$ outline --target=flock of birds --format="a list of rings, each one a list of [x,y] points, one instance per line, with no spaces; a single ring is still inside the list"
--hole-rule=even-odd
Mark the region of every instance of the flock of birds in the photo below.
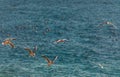
[[[15,48],[15,46],[12,41],[17,39],[14,38],[9,38],[5,39],[2,43],[2,45],[8,45],[12,48]],[[44,55],[40,56],[43,57],[47,62],[48,66],[52,66],[50,65],[54,64],[55,60],[59,57],[57,56],[55,56],[54,60],[49,59],[47,56]],[[34,57],[36,55],[35,52],[36,50],[37,52],[37,47],[36,45],[32,51],[30,48],[24,48],[25,50],[29,52],[29,56]],[[97,27],[100,27],[104,25],[108,25],[114,27],[112,28],[117,29],[117,27],[113,24],[112,23],[107,21],[108,22],[104,22],[98,25],[100,26]],[[54,42],[55,44],[68,41],[67,39],[61,39],[57,40]],[[100,64],[97,64],[102,68],[104,67]]]
[[[11,41],[13,40],[17,40],[14,38],[9,38],[5,39],[2,43],[2,45],[8,45],[12,48],[15,48],[15,46],[13,42]],[[54,64],[55,61],[58,57],[59,56],[55,56],[54,60],[50,60],[47,56],[43,55],[42,56],[47,62],[49,67],[50,66],[53,64]],[[37,54],[34,53],[37,51],[37,47],[36,45],[32,51],[30,48],[24,48],[25,50],[29,52],[29,56],[33,57]],[[58,43],[67,41],[67,39],[60,39],[54,42],[55,43],[57,44]]]

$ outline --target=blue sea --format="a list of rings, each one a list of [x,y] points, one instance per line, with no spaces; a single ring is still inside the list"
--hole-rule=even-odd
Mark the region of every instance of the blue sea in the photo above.
[[[12,49],[9,45],[3,46],[5,45],[0,44],[0,77],[120,77],[120,26],[119,28],[120,22],[120,0],[0,0],[0,40],[1,44],[6,38],[15,38],[17,39],[12,41],[16,47]],[[36,56],[34,57],[29,56],[29,54],[24,48],[34,49],[34,46],[37,46],[38,48],[36,52]],[[57,60],[49,67],[46,60],[40,56],[46,55],[49,59],[53,60],[55,56],[58,56]],[[107,21],[112,22],[117,28],[116,30],[111,26],[106,24],[100,28],[99,25],[100,24]],[[68,41],[58,43],[54,43],[55,41],[60,39],[67,39]]]

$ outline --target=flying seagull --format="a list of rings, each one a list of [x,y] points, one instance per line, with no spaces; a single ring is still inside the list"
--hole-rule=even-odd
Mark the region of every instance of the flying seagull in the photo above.
[[[102,64],[97,64],[103,69],[104,68]]]
[[[2,45],[9,45],[13,48],[16,46],[10,41],[15,40],[17,39],[14,38],[9,38],[5,39],[2,43]]]
[[[47,56],[43,55],[42,57],[48,62],[48,66],[49,66],[53,64],[54,64],[55,60],[59,57],[57,56],[55,57],[53,61],[48,58]]]
[[[56,44],[62,42],[69,41],[66,39],[58,39],[60,40],[56,40],[54,43]]]
[[[97,27],[104,26],[105,24],[111,26],[115,29],[118,29],[117,26],[116,26],[111,22],[108,21],[104,22],[98,25],[100,26]]]
[[[37,46],[36,45],[32,51],[30,48],[26,48],[24,49],[28,51],[30,56],[34,57],[35,55],[35,51],[37,50]]]

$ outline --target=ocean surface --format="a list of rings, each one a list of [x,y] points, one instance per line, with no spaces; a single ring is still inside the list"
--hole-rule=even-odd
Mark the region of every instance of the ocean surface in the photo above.
[[[120,77],[120,0],[0,0],[0,43],[1,41],[0,48],[0,77]],[[1,43],[7,38],[15,38],[17,39],[12,41],[16,48],[12,48],[8,45],[5,46]],[[29,47],[27,48],[33,49],[36,45],[38,48],[36,52],[36,56],[34,57],[29,56],[29,53],[24,48]],[[46,60],[40,56],[46,55],[49,59],[53,60],[55,56],[58,56],[57,60],[49,67]],[[111,25],[104,24],[104,26],[98,26],[102,23],[107,21],[111,22],[118,28],[114,29]],[[55,41],[60,39],[66,39],[69,41],[61,42],[56,44]]]

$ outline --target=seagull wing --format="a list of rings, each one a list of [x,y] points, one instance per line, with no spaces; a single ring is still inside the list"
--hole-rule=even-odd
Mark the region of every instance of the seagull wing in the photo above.
[[[16,38],[11,38],[11,40],[16,40]]]
[[[53,63],[56,59],[57,61],[58,56],[56,56],[53,61]]]
[[[11,42],[9,42],[9,44],[13,49],[15,47],[13,43]]]
[[[16,40],[16,38],[7,38],[4,40],[10,40],[8,41],[15,40]]]
[[[29,53],[33,51],[32,50],[28,48],[25,48],[25,51],[26,49]]]
[[[111,23],[111,25],[112,25],[114,29],[118,29],[117,26]]]
[[[101,26],[102,28],[105,22],[98,24],[97,28],[98,26],[100,28]]]
[[[42,56],[49,64],[51,60],[47,57],[45,55]]]
[[[36,51],[38,49],[36,45],[33,50],[34,51]]]

